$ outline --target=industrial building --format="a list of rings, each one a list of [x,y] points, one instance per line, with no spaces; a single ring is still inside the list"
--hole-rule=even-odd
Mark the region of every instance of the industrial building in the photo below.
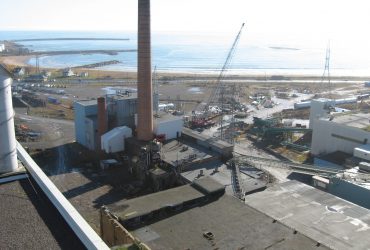
[[[32,176],[31,183],[37,183],[36,195],[42,192],[57,211],[36,232],[46,233],[40,248],[53,248],[58,241],[66,241],[62,248],[80,249],[80,245],[90,249],[107,249],[106,243],[110,247],[125,248],[134,243],[138,249],[327,249],[370,249],[369,233],[370,211],[317,189],[295,181],[290,181],[268,188],[265,192],[250,193],[266,189],[267,181],[261,170],[246,164],[243,170],[230,162],[223,164],[233,156],[233,145],[223,141],[183,128],[183,117],[158,112],[158,95],[152,92],[150,32],[150,0],[139,0],[138,37],[138,92],[117,93],[93,100],[75,102],[75,130],[77,142],[91,150],[103,150],[108,154],[126,151],[131,158],[129,163],[123,164],[142,190],[129,198],[112,199],[109,192],[101,201],[108,203],[94,203],[95,207],[105,204],[100,211],[100,226],[102,241],[73,207],[36,165],[22,147],[18,143],[16,147],[29,172]],[[311,127],[319,134],[322,129],[333,138],[327,138],[331,144],[345,140],[347,144],[334,147],[323,143],[321,138],[316,138],[321,147],[318,154],[341,150],[351,151],[355,156],[365,159],[368,151],[367,140],[360,141],[360,132],[332,125],[333,119],[326,120],[326,104],[312,101]],[[24,187],[28,184],[22,181],[0,189],[3,193],[0,209],[12,212],[9,217],[18,216],[19,223],[21,215],[17,214],[17,202],[24,202],[18,195],[35,196]],[[0,146],[0,173],[14,170],[15,166],[7,167],[7,163],[17,165],[13,140],[6,138],[10,143]],[[5,79],[2,90],[8,107],[6,115],[0,116],[0,130],[12,137],[12,121],[6,89],[11,85]],[[78,184],[82,189],[73,188],[71,195],[78,196],[81,192],[90,193],[98,179],[93,178],[84,185]],[[242,197],[229,195],[240,192],[240,171],[251,176]],[[117,176],[121,185],[109,190],[122,194],[128,190],[122,174]],[[341,184],[334,181],[337,176],[329,181],[317,178],[320,188],[325,190],[332,182],[335,187]],[[45,215],[40,207],[33,208],[30,204],[23,204],[23,210],[29,208],[32,216],[37,212],[40,217]],[[120,165],[116,159],[105,159],[100,162],[103,170],[111,165]],[[32,219],[24,220],[28,227],[21,228],[24,233],[31,231]],[[25,239],[37,244],[37,240],[31,236]],[[50,234],[59,238],[47,242]],[[187,184],[173,183],[182,178]],[[346,190],[352,189],[344,184],[340,187]],[[5,161],[6,157],[12,157],[13,162]],[[19,248],[27,246],[24,240]],[[148,194],[169,187],[173,188]],[[340,126],[349,126],[344,121]],[[152,181],[153,187],[146,185]],[[107,171],[103,175],[108,179]],[[59,227],[53,228],[54,222]],[[363,197],[369,196],[365,191]],[[5,247],[11,243],[5,242]]]
[[[224,193],[224,185],[220,184],[211,177],[197,178],[190,184],[137,198],[122,201],[109,205],[101,210],[101,234],[104,240],[110,245],[114,245],[118,242],[124,243],[137,242],[144,246],[154,249],[171,249],[175,246],[182,249],[280,249],[366,249],[370,248],[370,242],[367,236],[370,222],[370,211],[364,208],[330,194],[296,181],[290,181],[275,185],[263,191],[246,196],[244,203],[236,198]]]
[[[317,167],[329,167],[341,170],[343,173],[338,174],[325,180],[314,180],[313,185],[317,187],[337,196],[369,209],[370,205],[369,199],[363,198],[370,196],[369,171],[368,165],[370,161],[370,132],[364,130],[370,126],[370,115],[362,113],[330,113],[328,103],[324,100],[313,100],[311,103],[310,122],[310,126],[313,130],[311,153],[315,156],[314,162]]]
[[[98,100],[82,100],[74,103],[75,117],[75,133],[77,142],[91,150],[95,150],[100,149],[98,133]],[[138,101],[137,94],[128,91],[124,94],[106,95],[105,100],[106,112],[105,116],[106,116],[104,123],[106,123],[107,129],[104,133],[117,127],[126,126],[135,131],[135,115],[137,112],[137,105]],[[153,106],[158,108],[158,95],[155,95],[153,99],[154,103]]]
[[[224,186],[209,177],[197,179],[192,183],[183,186],[128,200],[109,205],[101,211],[101,234],[104,240],[110,245],[114,245],[118,242],[123,243],[137,242],[152,249],[289,249],[329,249],[330,245],[320,244],[322,237],[308,237],[295,228],[284,225],[281,219],[275,219],[244,203],[234,197],[224,194]]]
[[[310,122],[310,126],[313,130],[312,143],[312,148],[311,153],[315,156],[332,153],[338,151],[353,155],[357,151],[356,148],[360,148],[370,143],[370,132],[363,130],[370,125],[369,121],[370,115],[358,113],[356,114],[351,113],[347,114],[346,113],[340,114],[328,115],[328,109],[327,102],[320,100],[314,100],[311,105]],[[363,160],[368,160],[368,158],[363,154],[356,154],[357,156],[366,158]]]

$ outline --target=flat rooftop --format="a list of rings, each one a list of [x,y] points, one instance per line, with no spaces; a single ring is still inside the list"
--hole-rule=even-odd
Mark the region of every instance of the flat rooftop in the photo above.
[[[181,116],[176,116],[169,113],[161,112],[157,112],[159,113],[154,115],[154,119],[159,122],[169,121],[176,120],[180,120],[184,118]]]
[[[84,246],[57,210],[38,187],[31,179],[25,179],[21,180],[15,181],[0,184],[0,236],[0,249],[85,249]]]
[[[173,206],[189,201],[204,197],[204,194],[200,191],[194,188],[190,185],[186,185],[174,188],[151,194],[128,200],[116,203],[108,206],[110,211],[114,213],[119,219],[119,220],[124,221],[138,216],[143,215],[162,208],[166,206]]]
[[[356,113],[358,114],[343,114],[334,116],[334,118],[332,121],[336,123],[341,124],[348,126],[354,127],[362,129],[368,127],[370,124],[370,114],[360,113]]]
[[[295,181],[288,181],[265,190],[264,192],[257,193],[246,196],[245,203],[267,215],[307,236],[316,241],[333,249],[370,249],[370,210],[366,209],[325,192],[319,190],[305,184]]]
[[[235,198],[227,195],[223,195],[218,200],[186,210],[150,224],[145,225],[131,232],[133,235],[153,249],[329,249],[322,245],[316,246],[317,242],[287,227],[264,214],[246,205]],[[210,232],[214,235],[214,239],[209,240],[204,237],[204,232]]]
[[[120,93],[112,95],[108,95],[107,99],[119,100],[136,99],[137,99],[137,93],[135,92],[129,92],[128,94],[124,94]]]
[[[232,170],[220,161],[214,161],[210,162],[207,162],[193,166],[181,173],[181,176],[189,182],[197,181],[200,177],[200,171],[203,170],[203,176],[208,176],[225,187],[226,193],[230,195],[234,195],[234,184],[232,180]],[[252,168],[247,169],[245,168],[240,168],[240,185],[244,193],[251,193],[265,188],[267,184],[266,180],[260,177],[263,173],[259,170]]]
[[[183,129],[182,133],[198,140],[202,141],[206,141],[220,148],[233,148],[233,145],[222,140],[214,138],[204,134],[201,134],[188,128],[183,128]]]
[[[198,145],[183,141],[173,140],[163,145],[162,150],[164,157],[164,161],[173,166],[176,166],[182,163],[193,163],[201,161],[210,160],[218,157],[216,153]],[[191,157],[194,156],[194,158]]]

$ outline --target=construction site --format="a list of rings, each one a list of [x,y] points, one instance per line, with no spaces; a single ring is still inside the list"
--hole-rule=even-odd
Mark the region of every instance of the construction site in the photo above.
[[[99,73],[88,70],[97,66],[120,63],[114,60],[84,65],[49,74],[37,64],[26,77],[11,64],[3,68],[15,80],[11,85],[16,139],[25,149],[65,197],[76,209],[110,249],[234,249],[369,249],[370,207],[370,145],[370,93],[369,84],[361,78],[347,79],[329,77],[330,47],[327,51],[323,77],[245,76],[227,75],[240,39],[248,27],[243,23],[233,39],[229,50],[217,75],[168,75],[158,72],[152,64],[150,0],[138,0],[138,21],[137,74]],[[11,44],[18,53],[39,56],[31,51],[22,51],[13,40]],[[46,76],[45,80],[31,79],[29,75]],[[102,51],[98,53],[115,53],[118,51]]]

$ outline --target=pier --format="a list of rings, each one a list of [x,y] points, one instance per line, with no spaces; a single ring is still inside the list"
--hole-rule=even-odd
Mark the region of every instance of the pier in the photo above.
[[[90,40],[113,41],[127,41],[130,39],[128,38],[34,38],[30,39],[20,39],[10,40],[10,42],[22,42],[39,41],[85,41]]]
[[[125,50],[77,50],[57,51],[34,51],[24,54],[25,55],[40,55],[38,56],[47,55],[55,55],[74,54],[101,54],[116,55],[121,52],[135,52],[138,50],[134,49],[127,49]]]
[[[90,64],[82,65],[73,67],[71,67],[75,69],[80,68],[95,68],[104,66],[117,64],[121,63],[120,61],[116,60],[109,60],[111,61],[106,61]]]

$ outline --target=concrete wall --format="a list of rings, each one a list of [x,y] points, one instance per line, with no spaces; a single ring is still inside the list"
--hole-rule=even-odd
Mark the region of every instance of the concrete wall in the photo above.
[[[108,210],[103,206],[100,210],[100,233],[103,240],[107,245],[111,247],[116,246],[128,244],[133,244],[137,245],[139,249],[144,250],[151,250],[148,246],[140,242],[131,235],[117,220],[112,217]]]
[[[354,184],[347,181],[336,178],[331,178],[330,181],[328,188],[328,191],[332,194],[351,202],[366,208],[370,210],[370,190],[360,186]]]
[[[134,118],[133,118],[136,112],[137,108],[137,99],[123,99],[125,100],[120,100],[116,102],[116,112],[111,115],[116,115],[117,122],[116,126],[128,126],[132,128],[134,127]]]
[[[166,140],[173,139],[181,136],[181,134],[183,127],[184,123],[182,117],[178,117],[178,119],[165,120],[161,121],[156,120],[155,122],[154,133],[157,135],[161,134],[165,134],[166,136]]]
[[[87,145],[86,138],[85,118],[88,116],[93,115],[97,115],[97,104],[93,105],[84,105],[78,102],[74,102],[75,118],[75,133],[76,141],[81,144],[85,146]]]
[[[100,224],[101,236],[104,241],[107,245],[111,247],[113,246],[127,244],[133,244],[135,241],[134,237],[119,223],[111,216],[109,212],[102,207],[100,211]]]
[[[97,137],[97,123],[96,119],[92,119],[87,117],[85,119],[85,144],[84,146],[88,148],[90,150],[95,150],[99,148],[101,147],[97,145],[98,138]]]
[[[115,124],[110,124],[109,126],[111,129],[115,127],[122,126],[127,126],[131,128],[135,128],[135,121],[134,116],[137,112],[137,98],[125,99],[109,99],[108,97],[108,108],[107,106],[109,116],[114,118]],[[154,110],[157,110],[158,106],[159,99],[158,98],[158,94],[154,94],[153,97],[153,106]]]
[[[337,151],[341,151],[349,154],[353,154],[354,148],[370,142],[370,133],[358,128],[351,127],[330,121],[324,120],[316,120],[314,126],[313,134],[312,139],[312,148],[311,153],[314,155],[325,154]]]
[[[310,120],[309,124],[309,128],[312,129],[314,128],[314,122],[320,118],[327,117],[328,115],[328,111],[325,109],[327,104],[327,101],[319,100],[312,100],[311,102],[310,115],[309,120]]]

